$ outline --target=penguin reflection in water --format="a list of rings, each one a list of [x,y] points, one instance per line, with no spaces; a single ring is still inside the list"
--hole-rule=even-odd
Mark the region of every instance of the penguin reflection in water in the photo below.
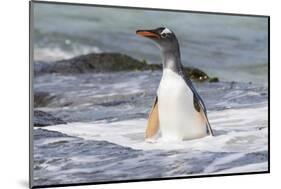
[[[162,140],[188,140],[200,138],[209,135],[214,135],[207,117],[207,112],[203,101],[195,89],[190,79],[185,74],[181,63],[179,43],[174,33],[167,28],[161,27],[153,30],[137,30],[136,32],[138,35],[146,37],[154,41],[160,49],[162,54],[163,70],[163,74],[158,88],[156,97],[150,113],[145,134],[145,138],[148,140],[154,140],[159,133],[161,134]]]

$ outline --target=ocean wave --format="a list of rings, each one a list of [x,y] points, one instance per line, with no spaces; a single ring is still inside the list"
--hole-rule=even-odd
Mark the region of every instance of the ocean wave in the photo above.
[[[153,143],[144,142],[144,132],[146,124],[146,119],[134,119],[123,121],[115,121],[110,123],[103,121],[88,123],[71,123],[64,125],[56,125],[34,130],[35,134],[45,133],[46,136],[50,135],[51,138],[41,138],[35,142],[35,184],[60,184],[76,182],[90,182],[137,179],[158,178],[201,175],[224,174],[243,172],[249,172],[264,171],[268,170],[268,140],[267,123],[263,122],[267,117],[267,108],[263,107],[231,110],[213,111],[209,113],[211,123],[214,130],[215,136],[186,141],[168,142],[159,139]]]
[[[180,142],[169,142],[161,141],[151,144],[144,141],[144,136],[143,136],[146,124],[146,119],[142,119],[122,121],[107,123],[71,123],[69,124],[45,127],[46,130],[57,131],[72,136],[79,137],[88,140],[103,140],[135,149],[147,150],[156,149],[169,150],[173,149],[198,150],[218,152],[222,151],[227,152],[251,152],[260,151],[262,146],[266,147],[267,139],[267,129],[267,125],[262,122],[267,119],[267,108],[263,107],[259,108],[253,108],[235,109],[219,111],[213,111],[209,113],[210,122],[213,126],[214,132],[218,134],[214,137],[206,137],[202,139]],[[249,115],[256,115],[254,116],[247,116]]]
[[[73,58],[80,55],[85,55],[91,53],[100,53],[102,52],[100,48],[95,46],[88,46],[76,44],[77,45],[72,45],[71,48],[68,49],[59,47],[60,46],[50,46],[40,47],[34,48],[34,60],[35,62],[40,61],[49,62],[56,61],[60,60]]]

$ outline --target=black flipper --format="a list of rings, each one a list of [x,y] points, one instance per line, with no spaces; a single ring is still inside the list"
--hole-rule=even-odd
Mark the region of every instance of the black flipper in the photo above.
[[[207,126],[207,130],[210,135],[214,136],[213,131],[210,124],[207,116],[207,112],[206,107],[202,99],[197,92],[191,81],[186,75],[182,70],[180,73],[182,77],[191,90],[192,90],[193,94],[193,103],[194,107],[198,113],[202,112],[202,114],[206,122]]]

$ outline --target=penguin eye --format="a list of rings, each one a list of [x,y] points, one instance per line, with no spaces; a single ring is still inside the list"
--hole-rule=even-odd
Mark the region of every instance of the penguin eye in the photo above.
[[[168,36],[167,33],[161,33],[161,37],[164,38],[166,38]]]

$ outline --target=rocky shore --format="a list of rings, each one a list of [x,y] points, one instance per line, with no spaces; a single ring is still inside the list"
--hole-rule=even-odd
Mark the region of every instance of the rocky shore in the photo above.
[[[52,114],[37,110],[35,110],[34,113],[33,123],[35,127],[43,127],[51,125],[66,124],[66,122],[62,120],[61,119],[54,116]]]
[[[130,71],[142,71],[149,70],[153,71],[162,69],[162,64],[148,64],[145,60],[141,61],[124,54],[118,53],[90,53],[92,54],[83,55],[69,59],[49,63],[47,62],[36,62],[34,66],[35,76],[42,74],[54,73],[67,74],[97,73],[102,72],[107,72]],[[219,81],[217,77],[211,77],[206,73],[198,68],[190,67],[184,67],[184,70],[191,80],[202,81],[217,82]]]

